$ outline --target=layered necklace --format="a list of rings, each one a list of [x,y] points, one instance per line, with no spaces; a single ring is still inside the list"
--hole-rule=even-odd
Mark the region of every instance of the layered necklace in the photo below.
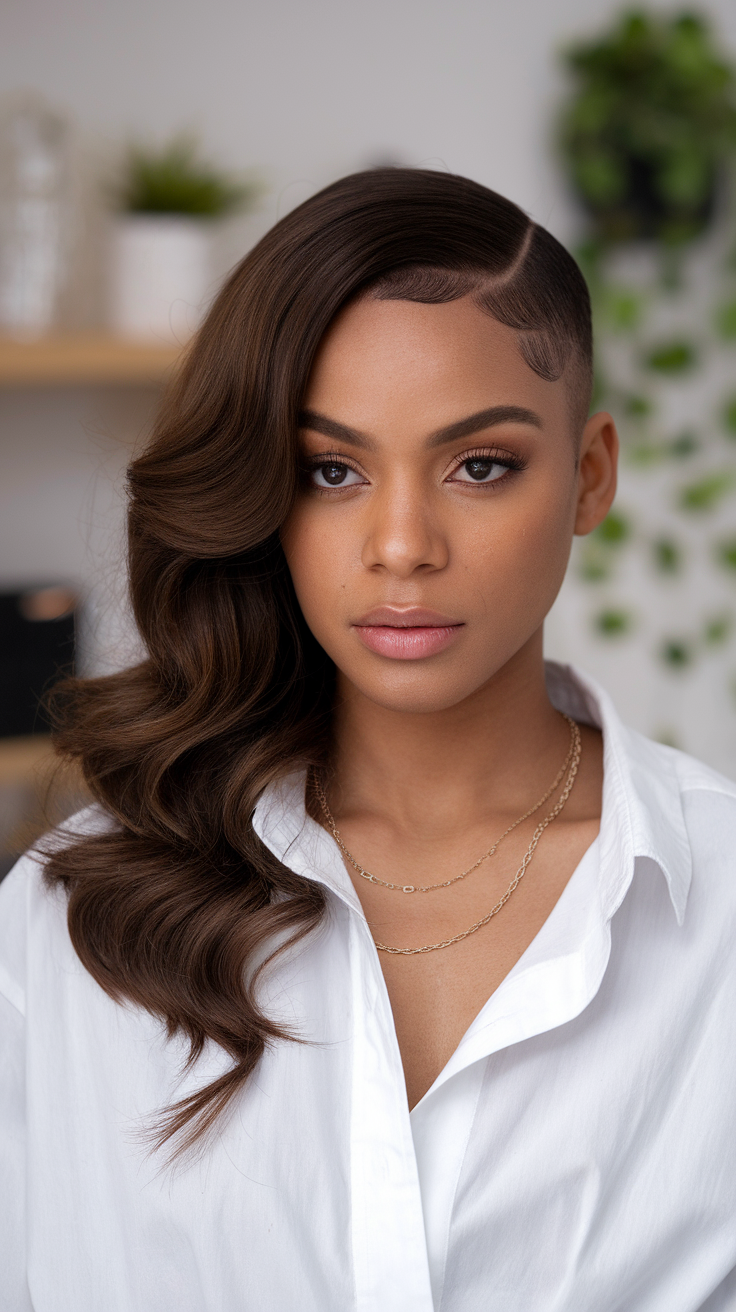
[[[470,867],[448,880],[426,885],[400,885],[382,880],[361,866],[347,848],[329,808],[323,783],[316,773],[313,778],[314,789],[327,825],[344,857],[360,876],[369,882],[389,890],[406,894],[425,893],[452,886],[462,880],[495,854],[503,840],[519,825],[538,811],[556,790],[564,778],[565,782],[560,797],[552,809],[536,827],[522,861],[504,894],[488,913],[461,933],[442,941],[415,947],[393,947],[374,939],[377,950],[396,955],[416,955],[448,947],[467,938],[479,930],[498,914],[517,888],[529,865],[542,835],[551,822],[559,815],[569,797],[578,771],[582,748],[581,735],[577,723],[568,716],[564,715],[570,729],[570,741],[568,753],[553,782],[538,802],[512,823]]]

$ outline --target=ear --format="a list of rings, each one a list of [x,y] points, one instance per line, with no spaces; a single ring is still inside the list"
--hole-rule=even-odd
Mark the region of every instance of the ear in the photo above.
[[[608,412],[599,412],[589,419],[583,431],[579,455],[577,505],[574,531],[575,535],[587,535],[604,519],[610,508],[616,493],[619,440],[614,421]]]

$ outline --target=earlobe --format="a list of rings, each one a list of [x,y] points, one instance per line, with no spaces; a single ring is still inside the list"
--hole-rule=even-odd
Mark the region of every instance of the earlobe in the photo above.
[[[577,507],[574,531],[575,535],[587,535],[604,519],[610,508],[616,492],[619,443],[616,427],[611,415],[606,412],[598,412],[588,420],[582,435],[578,469]]]

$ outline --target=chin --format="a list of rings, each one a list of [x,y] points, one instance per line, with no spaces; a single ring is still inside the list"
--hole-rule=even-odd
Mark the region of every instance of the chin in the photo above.
[[[350,680],[362,695],[370,701],[388,710],[410,714],[429,714],[442,712],[460,704],[484,686],[493,675],[493,671],[486,671],[478,680],[468,680],[466,672],[465,677],[442,677],[416,669],[402,673],[399,677],[378,679],[364,679],[356,678]]]

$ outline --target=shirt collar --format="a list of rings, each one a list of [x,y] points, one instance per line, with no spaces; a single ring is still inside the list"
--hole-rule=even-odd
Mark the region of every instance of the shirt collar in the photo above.
[[[607,919],[615,913],[629,886],[637,857],[654,860],[664,875],[678,925],[683,923],[692,875],[692,855],[685,822],[674,750],[653,742],[623,724],[607,694],[595,681],[574,667],[546,662],[546,676],[549,696],[556,707],[582,722],[602,729],[604,749],[604,782],[601,833],[601,864],[603,904]]]
[[[692,874],[692,858],[683,813],[674,751],[648,740],[622,724],[608,695],[589,677],[573,667],[547,661],[546,674],[549,696],[556,707],[579,721],[602,729],[604,748],[604,782],[601,830],[600,894],[603,919],[608,921],[619,907],[631,883],[637,858],[648,858],[658,865],[666,880],[678,924],[683,923]],[[305,772],[301,768],[266,788],[257,805],[253,820],[254,830],[275,856],[293,871],[324,884],[353,909],[361,913],[360,904],[336,843],[306,812],[304,798]]]
[[[292,871],[322,884],[332,891],[353,909],[362,914],[362,908],[335,841],[306,811],[305,802],[306,771],[302,767],[267,787],[258,802],[253,817],[253,827],[256,833],[275,856]]]

